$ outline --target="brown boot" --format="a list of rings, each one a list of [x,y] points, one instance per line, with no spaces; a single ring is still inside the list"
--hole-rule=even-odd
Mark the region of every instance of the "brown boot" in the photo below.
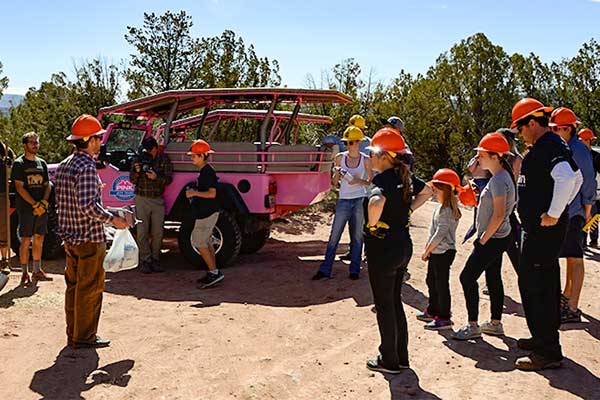
[[[557,368],[561,367],[561,360],[555,360],[547,358],[538,354],[532,353],[528,356],[519,358],[516,362],[515,365],[517,369],[525,371],[538,371],[544,369],[550,369]]]
[[[32,283],[29,275],[27,272],[23,272],[22,276],[21,277],[20,286],[26,286]]]
[[[41,269],[40,270],[40,271],[32,273],[32,277],[33,281],[51,281],[54,279],[51,277],[47,276],[45,272]]]

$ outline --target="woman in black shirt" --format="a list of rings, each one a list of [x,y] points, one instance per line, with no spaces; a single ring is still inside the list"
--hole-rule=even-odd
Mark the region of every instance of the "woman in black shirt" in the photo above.
[[[412,243],[409,232],[410,213],[425,202],[432,194],[432,190],[421,180],[411,175],[409,168],[410,153],[402,137],[395,129],[383,128],[376,133],[372,140],[370,148],[373,169],[380,172],[373,180],[374,188],[371,195],[365,202],[365,213],[368,217],[365,229],[365,247],[368,265],[369,278],[372,289],[381,339],[378,358],[367,361],[367,368],[381,372],[398,373],[409,365],[407,346],[408,342],[407,322],[401,299],[402,278],[412,255]]]

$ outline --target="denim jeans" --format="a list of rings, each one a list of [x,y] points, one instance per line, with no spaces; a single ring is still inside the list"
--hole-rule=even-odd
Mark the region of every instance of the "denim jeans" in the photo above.
[[[320,267],[320,271],[325,275],[330,276],[332,271],[332,266],[335,258],[337,247],[346,224],[349,223],[350,229],[350,249],[352,257],[349,272],[359,274],[361,265],[363,242],[363,235],[362,233],[364,221],[363,206],[364,197],[353,199],[339,199],[336,204],[335,214],[324,260]]]

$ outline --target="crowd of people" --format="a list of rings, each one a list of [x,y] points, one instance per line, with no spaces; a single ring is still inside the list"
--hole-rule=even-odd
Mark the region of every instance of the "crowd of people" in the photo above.
[[[523,306],[531,337],[517,340],[518,347],[532,353],[516,360],[516,369],[535,370],[559,367],[563,358],[558,331],[560,323],[581,322],[581,311],[578,307],[584,278],[583,257],[587,234],[584,228],[598,210],[596,203],[596,175],[599,171],[600,155],[590,147],[595,135],[587,128],[577,132],[579,122],[572,110],[565,107],[551,108],[532,98],[525,98],[513,106],[511,126],[485,135],[474,150],[475,155],[466,167],[472,178],[464,186],[458,173],[448,168],[439,169],[428,183],[415,176],[415,159],[405,139],[404,125],[399,117],[387,118],[361,153],[359,145],[365,141],[363,116],[352,117],[340,140],[343,150],[335,156],[332,184],[340,190],[324,261],[314,276],[314,280],[332,278],[336,250],[346,223],[350,225],[350,279],[359,279],[363,242],[380,334],[379,356],[367,362],[367,369],[388,373],[398,373],[409,367],[407,322],[401,299],[401,288],[413,250],[410,234],[410,215],[433,195],[438,202],[432,216],[429,237],[420,259],[427,262],[428,307],[416,316],[428,330],[453,329],[449,276],[456,254],[456,231],[462,214],[458,203],[475,206],[474,221],[464,240],[473,239],[473,248],[459,276],[467,311],[467,322],[451,334],[454,340],[468,340],[487,335],[504,336],[502,318],[504,295],[501,269],[503,253],[507,253],[516,272]],[[484,272],[490,303],[490,319],[479,324],[479,279]],[[560,290],[559,258],[566,258],[566,279],[564,291]],[[521,136],[523,156],[519,151],[515,134]],[[597,246],[597,233],[591,235],[590,246]]]

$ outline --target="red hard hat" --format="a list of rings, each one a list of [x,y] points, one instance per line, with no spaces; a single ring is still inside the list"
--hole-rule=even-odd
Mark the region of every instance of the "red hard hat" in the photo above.
[[[495,132],[486,134],[480,141],[478,146],[474,149],[493,153],[497,153],[501,155],[510,153],[510,146],[508,142],[502,133]]]
[[[537,113],[541,113],[540,116],[552,110],[552,107],[545,107],[542,103],[535,99],[531,98],[524,98],[515,104],[512,110],[512,122],[510,126],[511,129],[516,127],[518,121],[526,117],[533,115]]]
[[[214,151],[210,149],[210,145],[205,141],[201,139],[198,139],[193,142],[187,154],[189,155],[196,154],[196,155],[210,153],[214,153]]]
[[[574,112],[568,108],[564,107],[559,107],[552,112],[548,126],[566,126],[570,125],[574,126],[580,124]]]
[[[451,169],[447,168],[442,168],[437,171],[433,176],[431,183],[440,183],[450,185],[454,189],[459,187],[461,183],[460,178],[456,172]]]
[[[102,127],[99,121],[93,116],[87,114],[83,114],[76,119],[72,125],[71,130],[71,135],[66,138],[70,141],[79,140],[88,140],[90,137],[102,135],[106,132]]]
[[[386,127],[379,130],[377,132],[372,138],[370,146],[367,147],[368,150],[376,152],[391,152],[401,154],[411,154],[403,138],[396,129]]]
[[[592,130],[588,128],[586,128],[579,131],[578,136],[580,140],[591,140],[596,138],[596,137]]]
[[[459,191],[459,199],[463,205],[468,206],[477,206],[477,198],[474,190],[470,183],[469,183]]]

